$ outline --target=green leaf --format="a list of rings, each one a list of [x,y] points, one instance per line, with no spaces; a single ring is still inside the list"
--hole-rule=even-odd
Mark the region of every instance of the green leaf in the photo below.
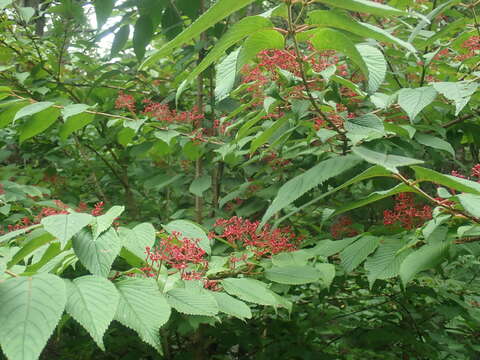
[[[94,238],[96,238],[102,233],[111,227],[112,223],[122,214],[125,208],[124,206],[113,206],[103,215],[94,218],[95,221],[93,226],[94,232]]]
[[[94,239],[90,231],[86,229],[81,230],[79,234],[75,235],[73,239],[73,248],[80,261],[92,274],[104,277],[108,277],[113,262],[120,251],[122,246],[115,230],[112,228],[101,234],[98,238]]]
[[[100,348],[104,351],[103,336],[108,327],[115,315],[119,299],[119,295],[114,285],[106,279],[91,275],[76,278],[73,281],[65,279],[67,294],[66,312],[85,328]]]
[[[250,308],[244,302],[234,298],[226,293],[218,292],[212,292],[212,296],[213,295],[219,307],[219,311],[224,313],[238,318],[242,320],[247,319],[251,319],[252,315]]]
[[[388,32],[382,29],[368,23],[358,22],[349,17],[332,11],[322,10],[315,10],[308,13],[308,23],[312,25],[321,26],[325,26],[348,31],[365,38],[371,38],[382,42],[393,43],[403,47],[414,54],[416,51],[415,47],[411,44],[393,36]]]
[[[305,284],[318,281],[321,275],[319,271],[315,268],[307,265],[303,266],[298,266],[290,265],[288,266],[275,266],[271,268],[265,270],[265,277],[269,280],[279,283],[283,284],[296,285]]]
[[[440,264],[444,259],[448,252],[449,244],[445,242],[439,242],[425,245],[419,249],[409,254],[401,264],[399,273],[403,283],[405,286],[418,272],[430,269]]]
[[[56,121],[60,114],[60,110],[57,108],[49,108],[42,111],[36,113],[29,119],[23,124],[20,130],[20,135],[19,139],[20,143],[21,143],[30,138],[39,134],[47,129]],[[24,107],[21,111],[25,109]]]
[[[254,33],[247,38],[241,48],[238,58],[237,70],[239,70],[246,64],[251,60],[255,58],[262,50],[271,49],[283,49],[285,45],[285,40],[282,34],[275,30],[271,29],[264,29],[266,30],[261,30]]]
[[[26,23],[28,23],[30,20],[35,14],[35,9],[31,7],[18,7],[18,12],[22,20]]]
[[[53,235],[60,240],[63,248],[70,239],[82,229],[88,225],[92,221],[93,217],[92,215],[81,213],[72,213],[68,214],[53,215],[46,217],[41,220],[41,223],[44,227],[46,231]]]
[[[277,302],[275,295],[272,291],[268,289],[266,284],[258,280],[247,278],[227,278],[220,281],[226,292],[243,300],[246,301],[262,305],[276,306]]]
[[[215,99],[219,102],[224,99],[228,97],[233,88],[234,88],[237,76],[237,60],[240,49],[240,47],[229,54],[216,66]]]
[[[367,79],[369,78],[369,70],[362,56],[350,38],[340,31],[329,28],[321,28],[313,32],[313,36],[310,40],[315,49],[319,51],[330,50],[335,50],[344,54],[350,58],[360,69]]]
[[[2,10],[8,6],[12,4],[13,0],[0,0],[0,10]]]
[[[145,259],[145,255],[146,247],[152,248],[155,242],[156,234],[155,229],[152,224],[148,223],[143,223],[136,226],[132,229],[121,227],[118,230],[118,235],[121,241],[123,246],[129,251],[141,259]]]
[[[96,15],[97,25],[97,29],[101,29],[104,24],[110,16],[113,10],[115,4],[115,0],[94,0],[94,4]]]
[[[416,166],[412,166],[412,168],[415,172],[417,182],[429,181],[433,183],[457,190],[457,191],[471,193],[478,195],[480,195],[480,184],[476,182],[449,175],[442,174],[431,169]]]
[[[420,144],[433,148],[445,151],[449,153],[454,157],[455,157],[455,151],[451,144],[448,142],[440,138],[431,135],[420,133],[416,133],[415,138],[415,140],[419,142]]]
[[[416,89],[407,88],[401,89],[398,93],[398,103],[402,109],[406,112],[410,119],[412,123],[416,122],[415,119],[420,112],[427,106],[435,100],[437,93],[433,86],[427,86],[426,87],[414,88]]]
[[[405,246],[405,242],[399,239],[385,239],[379,246],[375,254],[367,259],[365,263],[365,269],[368,273],[368,278],[371,288],[377,279],[387,279],[392,278],[398,275],[400,270],[400,265],[409,253],[412,250],[407,249],[399,253],[397,252]]]
[[[196,315],[213,316],[217,314],[219,310],[218,305],[212,293],[204,289],[199,285],[192,281],[184,281],[185,288],[180,287],[172,289],[167,292],[167,302],[178,312],[190,315]]]
[[[171,312],[170,307],[159,289],[155,281],[151,279],[130,278],[121,281],[115,284],[120,295],[119,301],[115,317],[116,320],[137,332],[143,341],[153,346],[157,351],[162,352],[162,347],[159,332],[160,327],[168,321]]]
[[[27,106],[28,102],[23,101],[19,102],[15,101],[4,110],[0,112],[0,128],[2,128],[10,124],[13,120],[18,112],[23,108]]]
[[[35,360],[39,358],[40,354],[60,319],[66,305],[66,294],[63,280],[51,274],[41,274],[29,277],[16,277],[0,282],[0,345],[7,358],[14,360]]]
[[[466,193],[462,193],[462,194],[457,195],[457,197],[460,201],[460,202],[467,212],[474,216],[478,218],[480,218],[480,196],[478,195],[470,194]]]
[[[21,235],[25,234],[25,233],[41,226],[40,224],[36,224],[31,226],[16,230],[9,232],[1,236],[0,237],[0,244],[9,241],[9,240]]]
[[[449,100],[453,101],[455,105],[455,115],[456,117],[467,104],[472,96],[476,92],[479,85],[477,82],[458,81],[460,82],[436,82],[432,83],[433,88],[442,95]]]
[[[329,179],[337,176],[357,165],[360,161],[357,157],[350,155],[342,157],[335,157],[321,162],[304,173],[290,180],[280,188],[275,198],[265,213],[262,219],[261,226],[263,226],[273,215],[293,202],[307,192]]]
[[[241,9],[254,1],[255,0],[219,0],[198,18],[197,20],[169,42],[156,51],[141,64],[140,68],[151,65],[160,59],[169,55],[173,50],[196,37],[209,28],[236,11]]]
[[[189,191],[193,194],[199,197],[201,197],[204,192],[210,188],[212,184],[212,180],[211,176],[205,175],[201,176],[201,177],[194,179],[194,181],[190,184]]]
[[[182,234],[182,236],[194,240],[199,239],[199,246],[209,254],[211,253],[210,241],[205,231],[197,224],[193,222],[186,220],[175,220],[165,225],[161,225],[168,233],[172,234],[172,232],[178,232]]]
[[[74,132],[81,129],[90,123],[94,120],[94,114],[90,113],[83,112],[76,115],[70,116],[61,126],[59,132],[60,137],[65,140]]]
[[[115,35],[112,45],[110,55],[110,57],[113,57],[119,53],[124,47],[128,39],[130,31],[130,26],[128,25],[124,25],[119,29]]]
[[[154,32],[152,22],[150,16],[143,15],[138,18],[135,24],[133,36],[133,46],[135,54],[138,60],[142,60],[145,54],[145,50],[147,46],[150,42],[153,36]]]
[[[346,119],[344,126],[347,131],[347,137],[355,144],[361,141],[369,139],[374,139],[382,137],[385,135],[385,131],[383,123],[380,118],[373,114],[367,114],[351,119]]]
[[[352,152],[362,158],[367,162],[379,165],[390,171],[394,173],[398,173],[398,167],[406,166],[423,163],[423,161],[421,160],[394,155],[386,154],[374,151],[362,146],[357,146],[352,149]]]
[[[368,71],[368,84],[367,88],[369,93],[375,93],[378,89],[385,79],[386,74],[387,70],[387,64],[385,58],[383,54],[377,47],[366,44],[357,44],[356,47],[367,67]]]
[[[90,107],[89,105],[83,104],[72,104],[64,107],[61,112],[64,119],[65,120],[72,116],[82,113]]]
[[[334,255],[338,253],[355,241],[359,237],[351,237],[353,238],[348,238],[340,240],[323,240],[318,243],[315,247],[311,249],[312,253],[317,256],[328,257]]]
[[[375,251],[378,246],[380,242],[380,238],[375,236],[366,235],[354,242],[343,250],[340,254],[341,263],[347,272],[351,272],[367,258],[371,253]]]
[[[267,129],[262,132],[251,142],[250,151],[251,154],[255,152],[258,148],[267,142],[275,133],[278,130],[289,121],[288,115],[283,117],[273,122],[273,125],[269,126]]]
[[[189,84],[201,73],[222,56],[226,50],[236,43],[249,35],[254,33],[260,30],[273,27],[273,25],[269,19],[259,16],[249,16],[251,17],[246,17],[240,20],[230,27],[229,29],[215,45],[211,51],[205,57],[189,74],[180,87],[178,88],[176,98],[178,103],[179,97],[186,87]]]
[[[355,12],[366,13],[376,15],[386,16],[397,15],[404,15],[404,12],[395,8],[386,5],[371,1],[365,0],[344,0],[340,1],[332,0],[315,0],[316,2],[320,2],[328,5],[334,8],[340,8],[348,10]]]
[[[15,265],[29,255],[42,246],[53,240],[54,238],[52,235],[46,232],[42,229],[38,229],[28,235],[26,239],[22,243],[21,247],[7,264],[7,268],[10,268]]]
[[[23,117],[33,115],[47,109],[54,105],[54,103],[52,102],[37,102],[32,104],[31,104],[24,107],[17,112],[13,119],[13,121],[15,121]]]

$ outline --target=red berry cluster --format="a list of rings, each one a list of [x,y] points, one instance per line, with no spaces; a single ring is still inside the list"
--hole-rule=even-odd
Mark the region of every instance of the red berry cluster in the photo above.
[[[171,110],[168,105],[156,102],[149,100],[144,100],[145,107],[141,114],[152,117],[162,122],[171,123],[196,123],[204,118],[204,114],[200,112],[198,108],[195,105],[191,111],[183,111],[179,112],[176,110]]]
[[[412,193],[401,193],[395,196],[395,204],[393,210],[384,210],[384,225],[390,225],[399,224],[406,229],[412,229],[420,226],[427,220],[432,219],[432,210],[430,206],[426,205],[415,205],[414,196]]]
[[[288,228],[279,228],[272,230],[267,224],[260,230],[259,228],[260,222],[256,221],[252,222],[247,219],[235,216],[229,219],[218,219],[213,226],[223,228],[220,233],[210,233],[210,238],[218,238],[226,240],[237,249],[242,248],[247,249],[253,252],[257,258],[264,257],[268,257],[283,252],[288,252],[297,250],[302,238],[298,237]]]
[[[451,175],[456,177],[470,180],[480,182],[480,164],[477,164],[473,166],[470,171],[470,177],[468,177],[459,172],[455,170],[453,170],[451,171]]]
[[[457,60],[462,61],[466,60],[479,55],[478,53],[480,50],[480,36],[472,36],[464,42],[461,46],[463,48],[469,51],[465,54],[460,55],[456,57]]]
[[[136,109],[135,108],[135,100],[133,96],[131,95],[125,94],[122,92],[120,92],[115,102],[115,108],[118,109],[126,109],[133,113],[135,113]]]
[[[352,226],[353,222],[351,218],[348,216],[341,216],[337,221],[333,223],[330,229],[331,236],[335,239],[339,239],[347,237],[352,237],[358,235],[358,231],[354,228]]]

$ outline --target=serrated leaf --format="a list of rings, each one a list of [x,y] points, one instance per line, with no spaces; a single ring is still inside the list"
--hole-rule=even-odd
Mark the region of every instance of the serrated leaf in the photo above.
[[[103,340],[103,336],[108,327],[115,315],[119,299],[119,295],[114,285],[106,279],[91,275],[76,278],[73,281],[65,279],[67,294],[66,312],[71,316],[86,329],[100,348],[105,351]]]
[[[275,297],[275,293],[268,289],[266,284],[258,280],[247,278],[227,278],[220,281],[226,292],[243,300],[246,301],[262,305],[268,305],[273,306],[277,305],[277,301]]]
[[[26,116],[30,116],[49,108],[55,104],[52,102],[37,102],[32,104],[31,104],[24,107],[17,112],[13,119],[13,121],[15,121],[21,118]]]
[[[144,61],[140,68],[150,65],[162,58],[167,56],[176,48],[189,41],[234,12],[246,6],[255,0],[222,0],[217,2],[205,12],[193,23],[173,39],[156,51],[148,58]]]
[[[310,266],[301,266],[290,265],[286,266],[275,266],[271,268],[265,270],[265,277],[269,280],[279,283],[283,284],[296,285],[305,284],[317,281],[321,276],[320,272],[316,269]]]
[[[153,247],[155,242],[156,234],[155,228],[149,223],[143,223],[136,226],[132,229],[121,227],[118,230],[118,235],[124,247],[129,251],[141,259],[145,259],[145,255],[146,247]]]
[[[237,76],[237,61],[240,48],[238,48],[226,56],[216,67],[216,83],[214,94],[215,92],[215,99],[219,102],[224,99],[228,97],[233,88],[234,88]]]
[[[340,252],[341,251],[357,239],[359,237],[354,237],[350,238],[345,239],[332,241],[333,240],[323,240],[318,243],[314,248],[310,249],[311,252],[317,256],[329,257]]]
[[[319,263],[315,265],[316,269],[319,270],[320,274],[320,279],[323,285],[327,288],[329,288],[335,277],[335,265],[327,263]]]
[[[382,4],[377,2],[365,0],[344,0],[340,1],[332,0],[315,0],[316,2],[320,2],[328,5],[334,8],[340,8],[356,12],[385,16],[394,15],[399,15],[406,14],[400,10],[387,5]]]
[[[209,254],[211,253],[210,241],[205,231],[197,224],[193,222],[186,220],[175,220],[165,225],[161,225],[168,233],[172,234],[172,232],[178,232],[182,234],[182,236],[194,240],[199,239],[199,246]]]
[[[387,63],[383,54],[377,47],[366,44],[357,44],[356,47],[366,65],[368,72],[368,83],[367,87],[369,93],[375,93],[378,89],[385,79],[386,74],[387,70]]]
[[[190,184],[189,191],[193,194],[199,197],[201,197],[205,191],[209,189],[210,188],[212,184],[212,180],[211,176],[205,175],[201,176],[201,177],[194,179],[194,181]]]
[[[39,134],[47,129],[56,121],[60,114],[60,110],[57,108],[53,108],[51,107],[36,113],[23,124],[20,129],[20,135],[19,139],[20,143]],[[21,109],[24,110],[25,108]]]
[[[467,104],[472,96],[476,92],[479,85],[477,82],[457,81],[459,82],[436,82],[432,83],[433,88],[440,93],[446,98],[454,102],[456,110],[455,111],[455,115],[456,117]]]
[[[263,131],[259,133],[251,143],[250,150],[249,150],[252,155],[260,146],[261,146],[269,141],[269,140],[275,133],[278,130],[287,123],[289,119],[287,115],[273,122],[273,124]]]
[[[409,51],[414,53],[417,50],[411,44],[393,36],[388,32],[382,29],[368,23],[358,22],[352,18],[332,11],[322,10],[315,10],[308,13],[309,24],[319,26],[326,26],[348,31],[360,36],[367,38],[371,38],[383,42],[394,43],[403,47]]]
[[[366,235],[362,237],[344,249],[340,254],[341,263],[347,272],[351,272],[359,265],[376,249],[380,242],[380,238],[375,236]]]
[[[197,284],[191,281],[185,281],[184,283],[185,287],[179,287],[171,289],[167,293],[167,302],[178,312],[190,315],[196,315],[213,316],[217,314],[219,310],[218,305],[212,293],[204,289]]]
[[[29,277],[16,277],[0,282],[0,344],[5,355],[12,360],[35,360],[39,358],[41,352],[56,326],[64,310],[66,302],[65,286],[63,280],[51,274],[40,274]]]
[[[415,140],[417,140],[420,144],[433,148],[445,151],[449,153],[454,157],[455,155],[455,151],[451,144],[448,142],[440,138],[430,135],[421,133],[417,133],[415,136]]]
[[[44,227],[46,231],[58,238],[62,245],[63,248],[71,238],[92,221],[93,217],[92,215],[81,213],[73,213],[69,214],[52,215],[41,219],[41,223]]]
[[[219,311],[224,313],[238,318],[242,320],[247,319],[251,319],[252,315],[251,311],[248,305],[244,303],[244,302],[234,298],[226,293],[216,292],[212,292],[212,296],[213,295],[219,307]]]
[[[158,352],[162,353],[162,348],[159,331],[160,327],[168,321],[171,312],[170,307],[159,289],[155,281],[151,279],[146,279],[133,278],[123,280],[115,284],[120,295],[117,310],[114,319],[137,332],[142,340],[155,348]]]
[[[362,158],[366,161],[370,163],[379,165],[390,171],[394,173],[398,173],[398,167],[413,165],[423,163],[423,161],[421,160],[399,156],[397,155],[391,155],[374,151],[362,146],[357,146],[352,149],[352,152]]]
[[[94,239],[90,231],[86,229],[82,229],[73,239],[73,248],[80,261],[92,274],[104,277],[108,277],[113,262],[120,251],[122,246],[115,230],[112,228],[101,234],[98,238]]]
[[[276,213],[294,201],[307,192],[331,178],[339,175],[345,171],[353,167],[359,163],[359,159],[357,157],[350,155],[346,155],[348,156],[331,158],[321,162],[304,173],[290,180],[280,188],[275,198],[265,213],[262,219],[261,226],[262,226]]]
[[[366,114],[361,116],[346,120],[344,126],[347,131],[347,137],[355,144],[363,140],[369,139],[373,139],[385,136],[385,131],[383,123],[380,118],[373,114]]]
[[[349,37],[340,31],[329,28],[320,28],[314,32],[310,40],[315,49],[319,51],[330,50],[335,50],[344,54],[350,58],[360,69],[367,79],[369,77],[369,73],[367,65],[355,45]]]
[[[449,243],[445,242],[437,242],[439,243],[428,244],[409,254],[401,264],[399,273],[403,284],[406,285],[409,281],[413,279],[415,275],[421,271],[433,268],[441,263],[448,252]]]
[[[113,206],[103,215],[95,217],[95,221],[93,225],[94,233],[94,238],[96,238],[102,233],[111,227],[112,223],[122,214],[125,208],[124,206]]]
[[[416,122],[415,119],[417,116],[423,109],[434,101],[437,95],[436,90],[431,86],[424,87],[412,89],[410,88],[405,88],[401,89],[398,93],[398,103],[402,109],[406,112],[410,119],[412,123]]]
[[[368,273],[368,279],[371,287],[377,279],[387,279],[392,278],[398,275],[400,270],[400,265],[409,253],[411,250],[407,249],[398,253],[399,250],[404,247],[405,243],[399,239],[387,239],[382,243],[380,244],[374,255],[368,258],[365,263],[365,269]]]

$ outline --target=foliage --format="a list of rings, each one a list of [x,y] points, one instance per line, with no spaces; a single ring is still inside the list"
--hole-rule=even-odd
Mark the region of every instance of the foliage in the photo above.
[[[273,359],[477,359],[480,324],[479,238],[480,234],[480,91],[480,33],[475,0],[374,0],[193,1],[183,0],[94,1],[90,4],[70,0],[48,1],[4,1],[0,1],[0,206],[0,348],[10,360],[49,358],[88,359]]]

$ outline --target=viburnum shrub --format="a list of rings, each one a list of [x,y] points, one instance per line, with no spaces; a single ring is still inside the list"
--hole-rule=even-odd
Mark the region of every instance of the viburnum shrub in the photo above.
[[[264,1],[242,0],[166,1],[1,1],[0,11],[0,230],[0,349],[8,360],[65,359],[384,359],[476,359],[478,355],[479,316],[480,166],[479,24],[477,0],[298,0]]]

